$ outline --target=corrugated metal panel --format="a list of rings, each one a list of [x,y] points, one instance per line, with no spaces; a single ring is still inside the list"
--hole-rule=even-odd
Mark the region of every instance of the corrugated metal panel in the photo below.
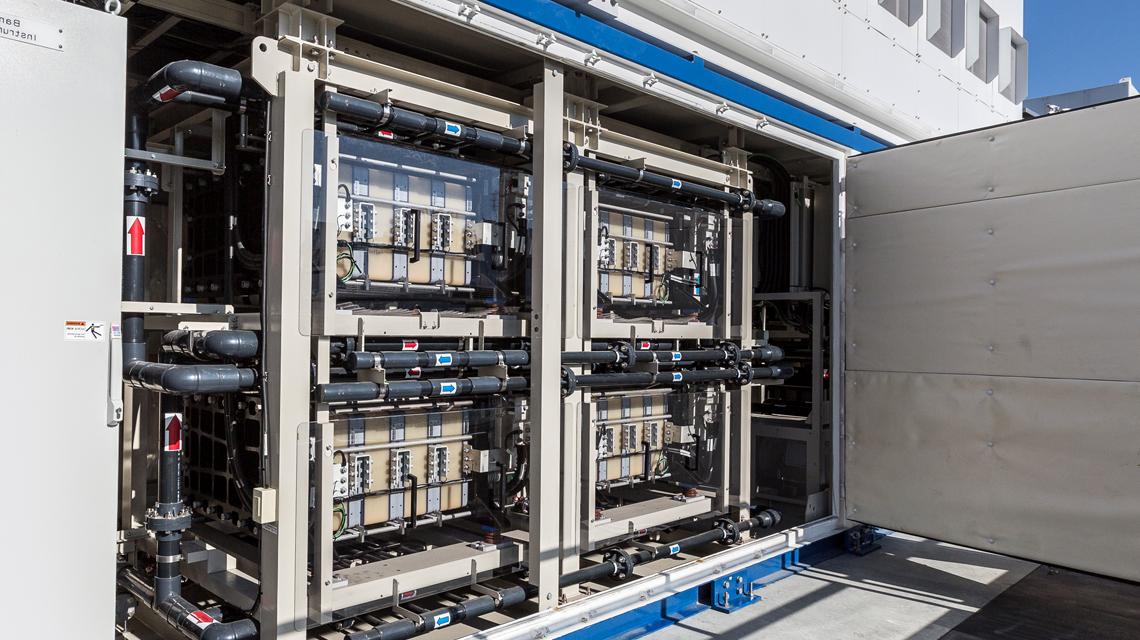
[[[849,518],[980,548],[1134,580],[1140,574],[1140,402],[1140,128],[1140,101],[1131,101],[870,154],[852,161],[859,166],[848,173],[850,198],[859,208],[848,223],[846,303],[846,492]]]

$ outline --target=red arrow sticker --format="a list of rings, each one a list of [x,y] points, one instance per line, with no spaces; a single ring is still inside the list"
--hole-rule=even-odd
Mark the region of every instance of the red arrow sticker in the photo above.
[[[141,256],[145,255],[145,218],[138,216],[126,216],[126,242],[125,244],[127,256]]]
[[[418,349],[419,345],[418,341],[414,340],[404,340],[402,344],[402,351],[415,351]]]
[[[182,427],[181,422],[182,418],[182,414],[178,413],[167,413],[164,417],[164,451],[171,452],[180,452],[182,449],[182,442],[181,435]]]
[[[169,86],[165,86],[152,95],[152,99],[163,103],[171,101],[182,93],[182,91]]]
[[[191,612],[186,616],[194,625],[200,629],[204,629],[218,622],[205,612],[199,610]]]

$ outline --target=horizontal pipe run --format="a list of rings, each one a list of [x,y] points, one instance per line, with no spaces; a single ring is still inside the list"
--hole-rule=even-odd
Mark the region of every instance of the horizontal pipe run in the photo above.
[[[318,100],[320,108],[376,128],[386,127],[401,132],[435,135],[444,138],[451,138],[474,147],[490,151],[513,155],[529,155],[531,145],[527,140],[513,138],[491,131],[458,123],[400,108],[387,103],[381,103],[340,93],[325,91]]]
[[[403,440],[367,445],[362,445],[347,447],[336,449],[337,452],[348,454],[390,449],[412,447],[423,445],[436,444],[444,444],[469,441],[474,437],[472,433],[450,436],[443,436],[435,438],[428,438],[413,440]]]
[[[247,368],[239,368],[231,364],[197,365],[182,365],[141,361],[137,361],[126,364],[124,374],[125,381],[133,387],[174,394],[231,393],[251,388],[256,384],[257,378],[255,370]]]
[[[401,529],[400,524],[388,524],[350,533],[344,533],[334,538],[334,542],[360,541],[369,536],[395,532]],[[471,516],[474,512],[468,511],[462,511],[451,513],[418,517],[416,523],[417,527],[428,526],[433,524]]]
[[[728,349],[722,348],[676,351],[666,350],[636,350],[632,352],[632,360],[637,363],[647,363],[651,362],[681,364],[704,363],[732,363],[736,361],[737,355]],[[563,352],[562,361],[563,365],[618,364],[630,358],[612,346],[604,349],[595,348],[587,352]],[[773,362],[783,358],[784,352],[779,347],[765,345],[738,352],[740,360],[747,361]]]
[[[487,350],[483,351],[393,351],[370,352],[358,351],[349,353],[346,357],[346,367],[350,370],[378,368],[392,369],[480,367],[501,365],[512,366],[523,366],[529,364],[529,352],[524,350],[494,351]]]
[[[643,548],[627,553],[607,553],[603,562],[560,576],[559,587],[565,587],[612,577],[623,577],[630,574],[636,565],[663,558],[670,557],[699,546],[719,542],[731,543],[739,540],[742,533],[751,530],[769,528],[779,523],[782,515],[776,510],[765,510],[755,517],[739,522],[720,520],[713,529],[666,544],[651,548]]]
[[[751,191],[743,190],[726,191],[722,189],[704,185],[680,178],[655,173],[627,165],[582,155],[578,148],[572,143],[564,143],[564,166],[567,172],[579,168],[589,170],[628,182],[648,185],[657,188],[694,196],[724,204],[737,211],[752,211],[758,218],[771,219],[782,217],[785,213],[785,206],[776,200],[757,199]]]
[[[256,332],[244,330],[222,330],[206,331],[174,330],[163,335],[162,344],[164,351],[201,360],[246,360],[256,357],[259,352],[259,341]]]
[[[450,605],[422,613],[415,619],[404,619],[379,625],[370,630],[348,634],[346,640],[407,640],[421,633],[449,626],[498,610],[510,608],[526,601],[534,592],[534,587],[513,586],[498,590],[493,594],[481,595]]]
[[[658,372],[641,372],[588,374],[576,376],[576,385],[582,387],[599,388],[631,386],[636,387],[642,387],[657,384],[687,384],[705,382],[735,380],[739,378],[740,371],[733,368],[722,368],[690,371]]]
[[[485,395],[524,390],[528,388],[527,378],[517,377],[503,379],[492,376],[478,376],[480,377],[424,380],[401,380],[381,384],[370,382],[351,382],[322,384],[317,387],[318,401],[323,402],[353,402],[425,397],[432,398],[473,395]]]
[[[252,620],[244,619],[231,622],[220,622],[180,596],[173,596],[161,603],[154,603],[155,590],[145,580],[132,569],[125,569],[118,575],[118,584],[135,597],[138,603],[153,610],[166,622],[192,640],[251,640],[257,636],[257,628]]]

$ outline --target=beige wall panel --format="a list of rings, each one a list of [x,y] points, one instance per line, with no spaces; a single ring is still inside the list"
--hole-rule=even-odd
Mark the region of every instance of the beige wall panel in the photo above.
[[[981,130],[852,158],[848,165],[848,217],[857,217],[976,201],[1140,178],[1140,98],[1025,122]]]
[[[847,376],[847,506],[851,519],[947,541],[1132,580],[1140,577],[1140,383],[1105,382],[927,374],[849,372]]]
[[[857,370],[909,371],[1111,380],[1140,380],[1140,233],[1140,184],[1139,180],[1026,196],[860,218],[850,221],[847,242],[847,368]]]

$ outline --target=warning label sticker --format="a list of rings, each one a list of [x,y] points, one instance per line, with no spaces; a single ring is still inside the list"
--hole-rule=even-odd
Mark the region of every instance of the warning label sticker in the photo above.
[[[105,322],[79,320],[67,320],[64,326],[64,340],[87,341],[93,341],[100,342],[105,340],[107,332]]]

